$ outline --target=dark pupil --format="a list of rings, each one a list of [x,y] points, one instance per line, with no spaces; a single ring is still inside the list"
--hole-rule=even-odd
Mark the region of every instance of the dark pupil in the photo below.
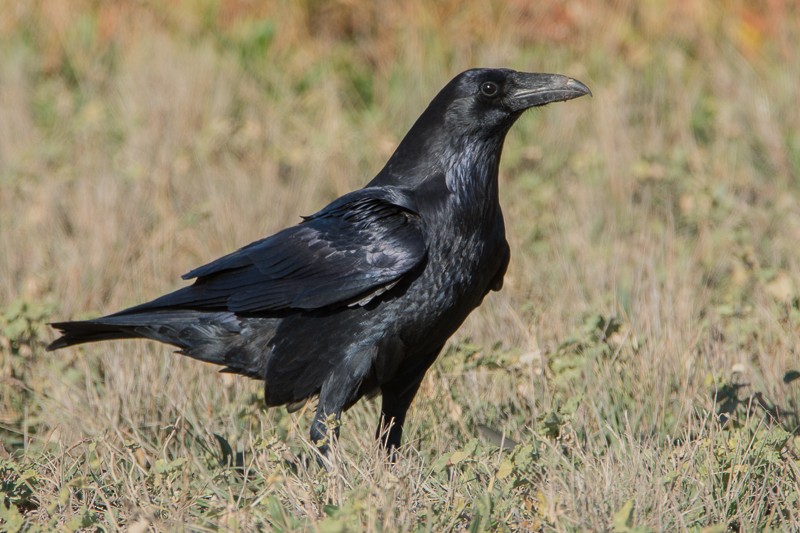
[[[497,92],[498,88],[496,84],[491,82],[487,82],[482,84],[481,91],[484,95],[489,96],[494,96]]]

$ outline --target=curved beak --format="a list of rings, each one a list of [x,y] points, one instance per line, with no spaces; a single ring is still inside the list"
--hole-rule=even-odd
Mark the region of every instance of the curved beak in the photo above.
[[[531,107],[540,106],[555,102],[565,101],[587,95],[592,96],[592,92],[586,85],[579,81],[565,76],[556,74],[515,72],[511,79],[513,87],[507,96],[509,104],[515,111],[521,111]]]

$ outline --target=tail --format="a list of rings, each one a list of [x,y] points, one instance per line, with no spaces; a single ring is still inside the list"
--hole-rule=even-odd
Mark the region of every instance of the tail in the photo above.
[[[47,346],[46,350],[51,351],[78,344],[108,340],[135,338],[143,337],[143,335],[135,333],[134,329],[118,325],[103,324],[101,320],[92,320],[90,321],[82,321],[51,323],[50,325],[61,332],[62,336],[57,339]]]
[[[92,320],[54,323],[50,324],[63,334],[48,346],[46,350],[51,351],[70,346],[85,343],[118,339],[146,338],[165,343],[179,348],[181,353],[206,362],[229,366],[231,371],[243,373],[234,362],[237,358],[230,353],[243,329],[240,320],[231,312],[207,312],[191,310],[171,310],[170,309],[128,313],[126,311]]]

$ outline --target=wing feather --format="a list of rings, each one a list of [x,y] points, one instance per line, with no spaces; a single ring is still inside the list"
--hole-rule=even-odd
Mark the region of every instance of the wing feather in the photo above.
[[[125,310],[121,314],[145,308],[178,307],[201,309],[223,309],[238,313],[252,313],[296,309],[318,309],[333,305],[363,305],[394,287],[403,277],[411,274],[426,259],[427,251],[424,236],[424,224],[414,207],[413,200],[401,190],[393,187],[375,187],[358,190],[342,197],[301,223],[193,270],[184,275],[184,279],[196,278],[194,284],[137,307]]]

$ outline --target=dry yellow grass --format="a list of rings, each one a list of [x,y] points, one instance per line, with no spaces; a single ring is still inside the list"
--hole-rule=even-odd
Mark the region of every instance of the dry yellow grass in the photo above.
[[[4,528],[256,529],[344,530],[742,530],[800,528],[799,404],[800,284],[800,117],[796,105],[800,63],[800,14],[793,2],[568,2],[358,2],[265,2],[195,0],[166,7],[147,2],[5,1],[0,3],[0,464],[0,525]],[[501,191],[513,257],[503,292],[492,295],[461,329],[425,381],[412,411],[402,462],[386,466],[372,440],[377,406],[367,401],[348,412],[336,467],[327,473],[308,460],[307,416],[262,410],[259,383],[229,376],[146,342],[106,343],[45,355],[41,347],[52,335],[43,322],[110,312],[171,290],[188,269],[289,224],[370,179],[435,92],[457,72],[478,65],[560,72],[579,78],[593,88],[595,99],[529,112],[508,136],[502,169]],[[494,432],[518,444],[512,451],[498,446]]]

